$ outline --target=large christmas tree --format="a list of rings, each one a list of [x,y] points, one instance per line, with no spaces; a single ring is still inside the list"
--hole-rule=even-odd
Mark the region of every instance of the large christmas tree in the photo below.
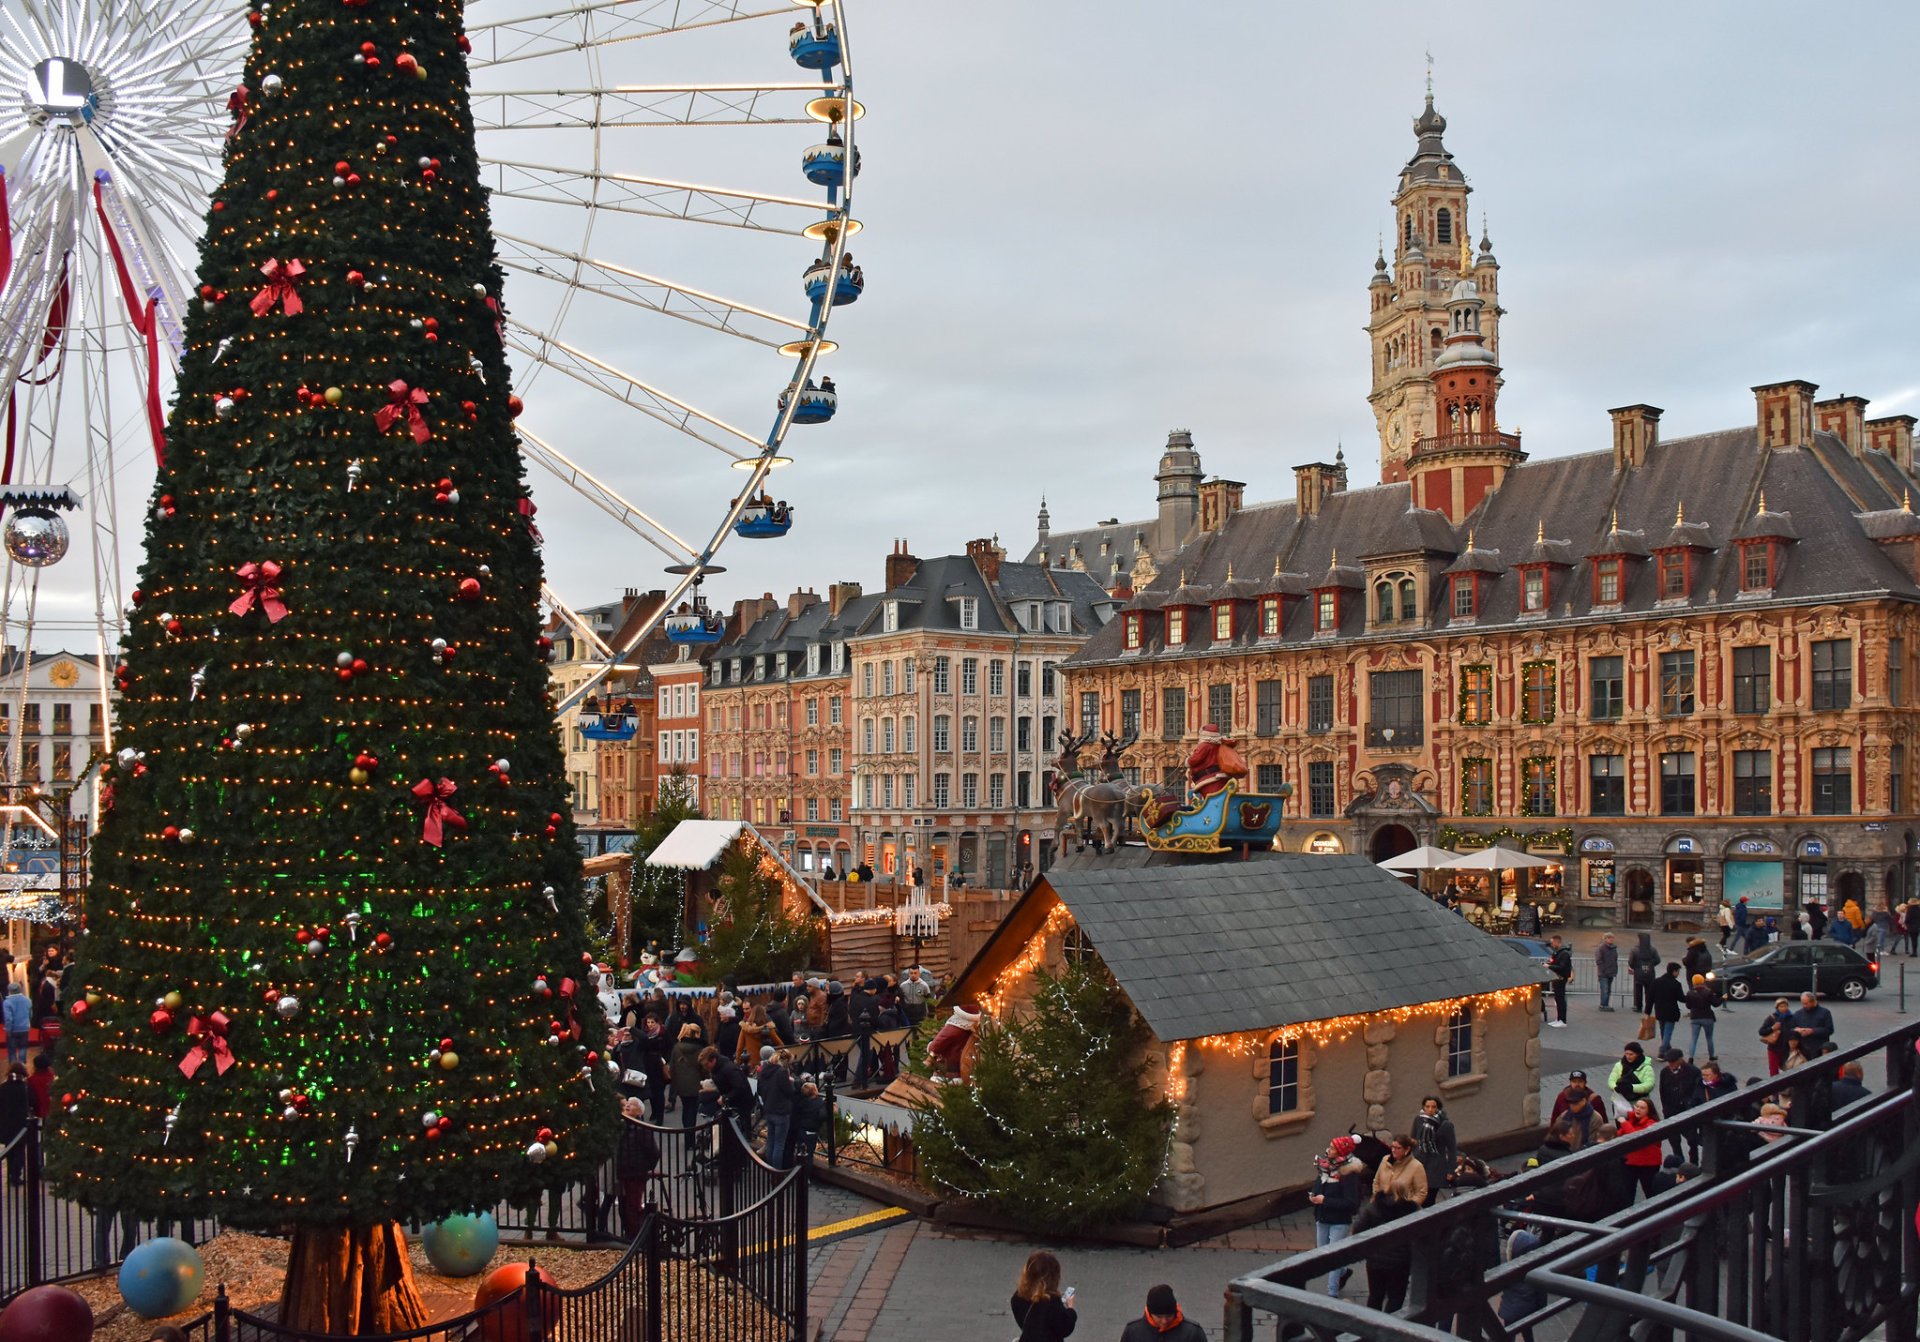
[[[119,680],[121,725],[80,957],[86,1004],[75,1006],[50,1165],[64,1192],[95,1208],[169,1217],[216,1213],[226,1224],[297,1227],[284,1321],[314,1330],[375,1331],[418,1319],[395,1222],[529,1199],[605,1154],[613,1135],[612,1088],[593,1076],[605,1035],[588,982],[580,874],[536,608],[541,571],[515,434],[486,196],[479,183],[457,0],[253,0],[254,34],[201,254],[200,279]]]

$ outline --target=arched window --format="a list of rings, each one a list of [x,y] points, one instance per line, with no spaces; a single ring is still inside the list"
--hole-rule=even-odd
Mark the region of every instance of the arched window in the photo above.
[[[1430,344],[1433,357],[1437,360],[1442,350],[1444,337],[1441,327],[1432,328]]]
[[[1399,585],[1400,597],[1400,617],[1404,620],[1415,620],[1418,615],[1416,591],[1416,585],[1412,577],[1401,578]]]
[[[1391,581],[1383,581],[1376,585],[1376,623],[1391,623],[1394,618],[1394,589]]]
[[[1403,237],[1406,244],[1411,245],[1413,238],[1413,219],[1410,213],[1404,219]]]
[[[1451,211],[1443,207],[1437,211],[1435,229],[1437,243],[1442,244],[1450,244],[1453,240]]]

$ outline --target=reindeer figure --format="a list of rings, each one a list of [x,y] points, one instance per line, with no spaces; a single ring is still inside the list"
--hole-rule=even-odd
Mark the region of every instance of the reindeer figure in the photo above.
[[[1122,780],[1119,761],[1124,751],[1137,741],[1137,731],[1121,741],[1110,732],[1102,739],[1101,778],[1093,781],[1071,776],[1077,772],[1079,753],[1096,740],[1093,732],[1077,737],[1063,729],[1057,739],[1056,778],[1054,792],[1057,808],[1056,829],[1064,852],[1066,831],[1071,828],[1078,834],[1080,849],[1091,843],[1099,853],[1118,848],[1146,797],[1146,789],[1131,787]]]

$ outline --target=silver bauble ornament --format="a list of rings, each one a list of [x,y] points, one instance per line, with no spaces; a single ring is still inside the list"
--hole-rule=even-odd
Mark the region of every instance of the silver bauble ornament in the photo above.
[[[296,996],[289,994],[284,994],[275,1002],[275,1009],[278,1015],[284,1019],[291,1019],[301,1010],[301,1003]]]
[[[269,73],[262,78],[261,87],[263,94],[269,97],[278,96],[284,89],[284,80],[279,74]]]
[[[67,554],[70,541],[69,532],[65,521],[51,510],[24,506],[8,515],[0,532],[7,554],[17,563],[26,568],[43,568],[55,563]]]
[[[546,1145],[537,1141],[530,1144],[526,1151],[527,1158],[531,1163],[538,1164],[543,1163],[547,1158],[549,1153]]]

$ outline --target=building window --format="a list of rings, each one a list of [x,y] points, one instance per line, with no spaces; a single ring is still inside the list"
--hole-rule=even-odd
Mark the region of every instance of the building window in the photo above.
[[[1622,575],[1623,560],[1618,557],[1607,557],[1595,560],[1594,577],[1594,603],[1600,605],[1618,604],[1621,599]]]
[[[1591,700],[1590,715],[1593,720],[1609,720],[1621,718],[1624,711],[1623,657],[1593,657],[1589,662]]]
[[[1812,642],[1812,708],[1816,710],[1845,710],[1851,705],[1851,677],[1852,643],[1850,639]]]
[[[66,740],[56,740],[53,746],[51,781],[60,782],[70,779],[73,773],[73,750],[71,742]],[[67,705],[56,705],[56,714],[58,709],[68,707]],[[58,726],[58,719],[56,715],[56,729]]]
[[[989,748],[992,753],[1003,753],[1006,748],[1006,720],[1004,716],[994,715],[989,720]]]
[[[1764,714],[1770,710],[1770,649],[1764,646],[1736,647],[1733,651],[1733,712],[1740,714]]]
[[[1282,603],[1279,597],[1265,597],[1261,603],[1261,623],[1260,628],[1262,637],[1277,637],[1281,633],[1282,615]]]
[[[1300,1060],[1298,1039],[1275,1038],[1269,1045],[1268,1064],[1268,1113],[1274,1115],[1296,1112],[1300,1109]]]
[[[1016,809],[1027,810],[1031,804],[1031,785],[1032,775],[1028,772],[1022,771],[1016,774]]]
[[[910,657],[903,660],[902,667],[902,692],[908,694],[914,694],[916,686],[916,667],[914,659]]]
[[[1049,661],[1041,664],[1041,697],[1044,699],[1053,697],[1056,692],[1056,663]]]
[[[881,752],[889,754],[895,753],[896,733],[894,718],[886,718],[881,721]]]
[[[1890,747],[1889,770],[1889,804],[1891,811],[1897,814],[1904,810],[1904,787],[1906,767],[1906,748],[1904,744],[1895,744]]]
[[[1005,775],[997,772],[989,775],[988,804],[990,808],[999,809],[1005,807]]]
[[[1169,646],[1184,646],[1186,630],[1186,609],[1179,607],[1172,607],[1166,611],[1166,641]]]
[[[1256,766],[1256,791],[1266,794],[1276,794],[1285,783],[1283,766],[1276,764],[1261,764]]]
[[[1477,583],[1474,573],[1454,574],[1451,580],[1452,613],[1455,618],[1469,618],[1477,615]]]
[[[1223,734],[1231,733],[1233,725],[1233,691],[1231,685],[1217,684],[1208,687],[1208,719]]]
[[[866,754],[872,754],[875,750],[875,738],[874,721],[870,719],[864,719],[862,725],[862,751]]]
[[[1338,593],[1331,591],[1321,591],[1316,598],[1316,615],[1315,626],[1316,632],[1332,632],[1337,630],[1338,618]]]
[[[1134,737],[1139,734],[1141,727],[1141,691],[1137,689],[1131,689],[1120,692],[1119,730],[1122,737]]]
[[[1690,650],[1662,653],[1660,659],[1661,695],[1661,712],[1667,716],[1683,716],[1692,714],[1695,709],[1695,653]]]
[[[1100,720],[1100,694],[1096,691],[1083,691],[1080,696],[1080,730],[1082,734],[1091,735],[1099,730]]]
[[[973,597],[961,597],[959,601],[959,627],[963,630],[977,630],[979,626],[978,617],[978,599]]]
[[[1314,818],[1332,818],[1336,812],[1336,794],[1333,762],[1329,761],[1308,763],[1309,815]]]
[[[1418,746],[1422,743],[1424,720],[1421,675],[1420,671],[1384,671],[1371,673],[1369,679],[1370,718],[1368,732],[1368,744],[1392,747]]]
[[[891,695],[895,693],[895,662],[888,660],[882,664],[881,691],[882,695]]]
[[[912,753],[917,749],[916,740],[916,717],[908,716],[902,719],[902,750],[908,753]]]
[[[1763,543],[1753,543],[1741,547],[1741,588],[1748,591],[1764,591],[1772,588],[1772,551],[1770,545]]]
[[[1486,725],[1493,721],[1493,687],[1491,666],[1482,664],[1463,667],[1461,673],[1461,700],[1458,719],[1464,725]]]
[[[1391,580],[1383,580],[1375,585],[1375,623],[1380,624],[1392,623],[1395,618],[1395,586]]]
[[[1015,720],[1016,736],[1016,751],[1027,754],[1032,748],[1032,719],[1030,715],[1021,715]],[[1043,740],[1043,746],[1049,744]]]
[[[894,797],[895,779],[893,775],[885,775],[882,780],[882,806],[890,810],[894,805]]]
[[[1541,612],[1545,610],[1547,602],[1547,587],[1545,570],[1536,566],[1524,570],[1522,578],[1522,611],[1530,613]]]
[[[1001,697],[1005,695],[1005,662],[996,659],[989,662],[988,667],[988,694],[992,697]]]
[[[934,716],[932,734],[932,750],[939,755],[950,752],[950,716],[942,714]]]
[[[1889,639],[1887,659],[1887,691],[1889,706],[1897,708],[1903,706],[1904,692],[1904,639]]]
[[[961,662],[960,693],[965,696],[976,696],[979,692],[979,660],[975,658],[963,658]]]
[[[1453,243],[1453,223],[1450,209],[1442,207],[1437,210],[1435,217],[1435,240],[1437,244],[1449,245]]]
[[[1473,1026],[1472,1005],[1468,1003],[1463,1005],[1449,1017],[1447,1029],[1447,1074],[1449,1078],[1471,1075],[1473,1068]]]
[[[72,734],[72,704],[63,702],[53,704],[51,712],[52,724],[52,734],[56,736],[67,736]]]
[[[937,808],[947,808],[950,803],[950,775],[943,772],[936,772],[932,778],[932,805]]]
[[[805,768],[808,776],[818,776],[819,754],[818,749],[810,749],[805,752]]]
[[[1308,698],[1306,730],[1311,734],[1322,734],[1332,731],[1334,716],[1334,678],[1330,675],[1317,675],[1308,678]]]
[[[1662,599],[1685,598],[1689,591],[1689,558],[1686,551],[1664,551],[1659,558],[1660,592]]]
[[[819,719],[818,702],[817,698],[809,698],[805,703],[805,724],[809,727],[817,726]]]
[[[1162,693],[1162,740],[1178,741],[1184,738],[1186,731],[1186,699],[1184,687],[1164,687]]]
[[[1493,807],[1492,761],[1484,758],[1472,758],[1461,761],[1461,809],[1463,814],[1474,816],[1491,815]]]
[[[1522,761],[1523,813],[1530,816],[1552,816],[1556,814],[1555,784],[1555,769],[1553,759],[1534,757]]]
[[[1666,815],[1692,815],[1696,813],[1695,774],[1695,755],[1690,752],[1667,752],[1660,756],[1661,778],[1661,814]]]
[[[1766,816],[1772,814],[1772,754],[1767,751],[1735,751],[1733,759],[1733,811],[1736,816]]]
[[[872,809],[875,805],[875,776],[869,775],[862,779],[862,806],[867,809]]]
[[[1032,670],[1031,663],[1023,660],[1016,664],[1016,697],[1023,698],[1031,698]]]
[[[979,750],[978,717],[969,715],[962,718],[960,748],[962,754],[976,754]]]
[[[950,691],[950,663],[949,658],[942,656],[936,658],[934,664],[932,693],[939,695],[947,695]]]
[[[979,776],[974,773],[967,773],[962,775],[961,782],[961,798],[960,803],[963,808],[976,808],[979,803]]]
[[[836,695],[829,698],[829,724],[836,726],[842,723],[842,702],[841,697]]]
[[[1231,602],[1223,602],[1214,606],[1214,640],[1223,642],[1232,640],[1233,635],[1233,611]]]
[[[1621,816],[1626,814],[1625,771],[1624,756],[1603,754],[1589,756],[1589,813],[1596,816]]]
[[[830,749],[828,755],[829,769],[830,775],[839,776],[844,772],[844,756],[841,748],[835,747]]]
[[[872,697],[874,693],[874,664],[869,662],[864,664],[862,668],[862,697]]]
[[[1273,736],[1279,732],[1282,718],[1282,683],[1275,680],[1264,680],[1256,683],[1256,734],[1260,736]]]
[[[1531,724],[1549,724],[1554,721],[1556,710],[1556,665],[1551,662],[1529,662],[1522,666],[1522,689],[1521,712],[1522,721]]]
[[[1818,748],[1812,751],[1812,813],[1818,815],[1846,815],[1852,813],[1852,782],[1851,749],[1842,748]]]
[[[1123,645],[1128,650],[1138,650],[1142,645],[1142,615],[1137,612],[1129,612],[1124,615],[1123,630]]]

